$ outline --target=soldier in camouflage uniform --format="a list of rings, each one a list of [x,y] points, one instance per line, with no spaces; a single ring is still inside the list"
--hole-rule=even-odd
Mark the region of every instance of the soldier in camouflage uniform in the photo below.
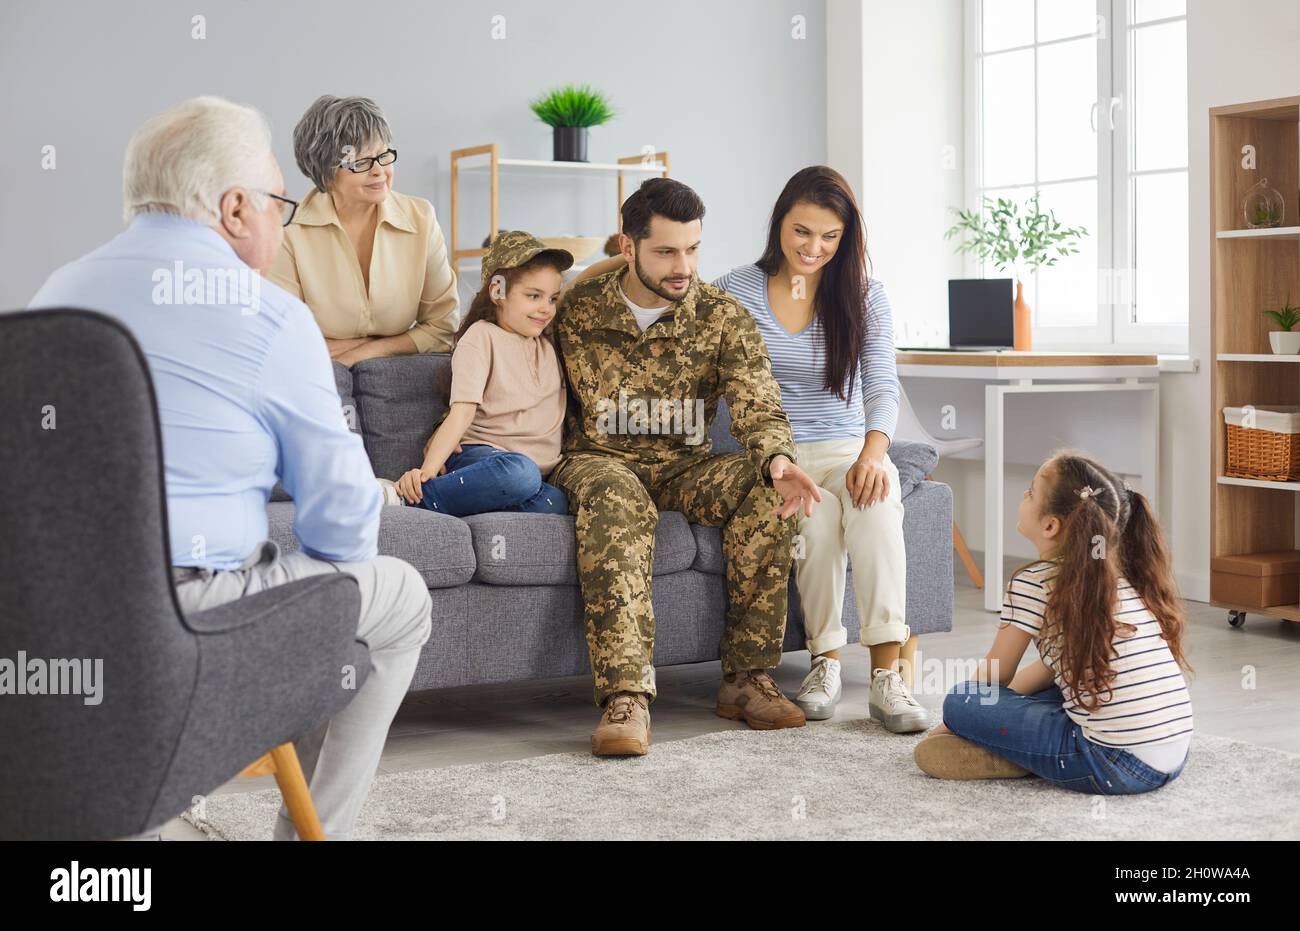
[[[655,178],[630,197],[623,212],[627,266],[574,284],[561,298],[557,336],[570,386],[563,459],[550,479],[567,493],[576,522],[579,572],[596,700],[606,710],[593,739],[593,752],[602,755],[645,753],[649,744],[648,706],[656,694],[653,658],[655,619],[651,603],[651,571],[659,509],[681,511],[692,523],[722,527],[728,603],[725,629],[720,648],[724,676],[717,711],[763,729],[803,725],[805,714],[782,694],[766,671],[781,662],[796,511],[820,499],[815,484],[793,464],[796,448],[762,338],[748,312],[729,294],[697,279],[694,263],[703,206],[685,184]],[[745,451],[712,456],[707,433],[720,397],[726,398],[733,420],[732,432]],[[624,296],[653,294],[673,301],[643,332]]]

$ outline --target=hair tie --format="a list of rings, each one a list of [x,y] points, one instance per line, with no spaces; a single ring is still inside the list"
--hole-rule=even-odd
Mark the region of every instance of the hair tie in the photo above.
[[[1100,493],[1101,489],[1094,489],[1086,485],[1081,489],[1078,492],[1080,498],[1085,500]]]

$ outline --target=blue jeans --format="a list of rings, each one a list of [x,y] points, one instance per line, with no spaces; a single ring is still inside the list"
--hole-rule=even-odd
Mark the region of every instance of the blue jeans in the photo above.
[[[1032,695],[1018,693],[1006,687],[966,681],[958,684],[944,697],[943,722],[955,734],[989,750],[1062,788],[1091,794],[1112,795],[1136,794],[1151,791],[1175,779],[1181,772],[1186,761],[1170,774],[1156,770],[1125,750],[1103,746],[1087,739],[1063,709],[1064,696],[1056,685]]]
[[[526,455],[504,451],[486,444],[463,444],[461,453],[451,453],[446,462],[447,473],[425,481],[422,486],[423,498],[416,506],[458,517],[491,512],[518,512],[568,514],[567,499],[563,491],[543,481],[537,465]]]

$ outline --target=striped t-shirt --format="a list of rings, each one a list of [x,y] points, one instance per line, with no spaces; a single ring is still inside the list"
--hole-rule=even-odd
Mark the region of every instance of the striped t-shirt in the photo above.
[[[1184,676],[1162,635],[1159,623],[1135,590],[1121,577],[1118,584],[1119,603],[1115,619],[1137,628],[1129,637],[1118,627],[1112,641],[1112,666],[1116,674],[1108,695],[1091,714],[1081,708],[1048,657],[1043,660],[1052,671],[1064,698],[1063,708],[1087,738],[1100,745],[1125,749],[1147,762],[1166,761],[1174,757],[1181,760],[1192,733],[1192,707]],[[1051,561],[1040,561],[1016,573],[1008,584],[1000,619],[1026,631],[1037,641],[1044,622],[1045,607],[1058,566]]]
[[[755,264],[737,267],[711,283],[736,297],[754,318],[768,350],[773,375],[781,390],[782,405],[791,422],[795,442],[802,443],[831,439],[864,438],[868,429],[883,432],[892,440],[897,426],[900,391],[897,373],[892,311],[882,283],[873,279],[868,281],[865,333],[859,354],[859,370],[848,402],[824,388],[825,358],[820,321],[816,319],[796,334],[789,333],[774,317],[768,301],[768,276]]]

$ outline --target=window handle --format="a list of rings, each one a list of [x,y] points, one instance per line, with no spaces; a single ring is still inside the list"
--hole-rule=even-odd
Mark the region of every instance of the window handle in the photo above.
[[[1115,131],[1115,112],[1118,107],[1122,107],[1122,97],[1112,97],[1110,101],[1108,116],[1109,127],[1111,131]]]
[[[1096,133],[1098,129],[1097,122],[1097,117],[1099,106],[1099,101],[1094,101],[1090,108],[1090,126],[1092,131]]]

